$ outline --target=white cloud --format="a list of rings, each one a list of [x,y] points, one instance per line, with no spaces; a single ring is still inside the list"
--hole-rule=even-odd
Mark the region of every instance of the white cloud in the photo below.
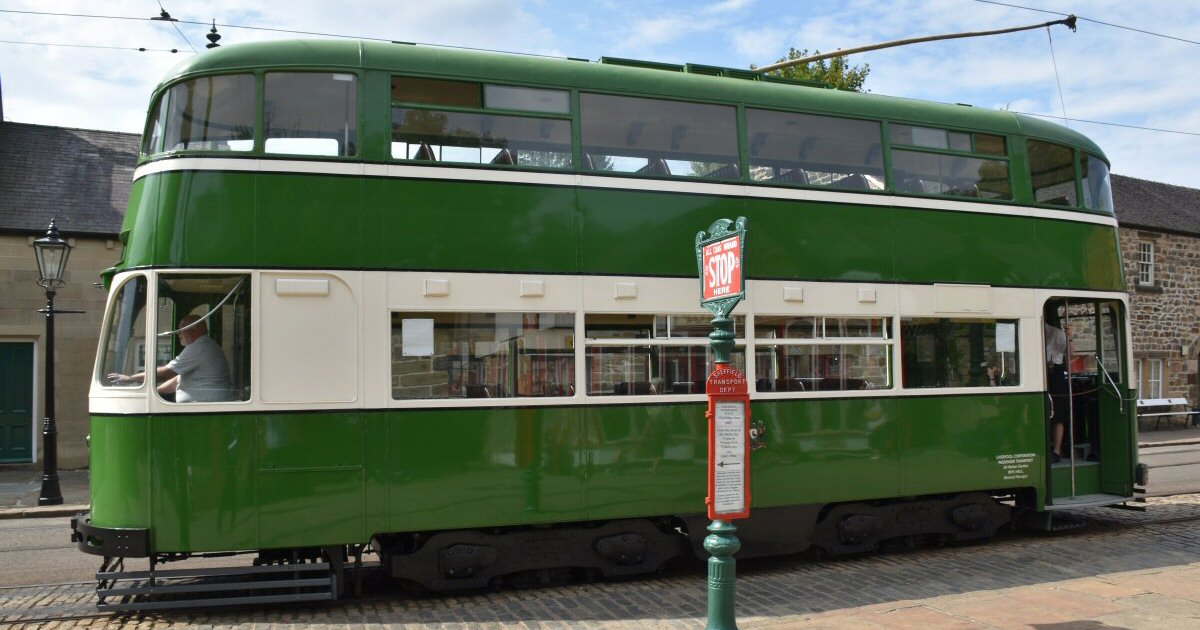
[[[599,0],[585,4],[529,0],[444,0],[437,2],[270,0],[252,4],[231,0],[162,1],[178,19],[366,36],[384,39],[578,57],[614,56],[737,67],[768,63],[783,56],[789,47],[825,51],[915,36],[1029,24],[1055,19],[1053,15],[964,0],[852,0],[799,3],[776,0],[712,0],[694,4],[663,0]],[[872,66],[865,87],[876,93],[1048,114],[1060,114],[1058,80],[1070,117],[1200,132],[1200,83],[1191,80],[1191,69],[1199,65],[1200,47],[1080,20],[1077,34],[1060,26],[1052,29],[1058,76],[1056,80],[1045,29],[1010,35],[914,45],[855,56],[850,62]],[[0,72],[6,120],[139,132],[151,89],[184,54],[25,46],[0,44]],[[1117,172],[1200,187],[1200,143],[1193,137],[1075,123],[1071,125],[1096,140],[1112,159]],[[170,24],[145,20],[123,21],[3,14],[0,39],[109,46],[189,49]],[[1076,0],[1042,0],[1037,6],[1054,11],[1084,11],[1084,17],[1187,37],[1200,31],[1200,3],[1131,3],[1124,0],[1099,0],[1080,6]],[[150,17],[159,12],[155,0],[8,0],[5,9]],[[295,35],[221,27],[222,44],[291,37]],[[193,46],[203,51],[208,25],[178,24]]]

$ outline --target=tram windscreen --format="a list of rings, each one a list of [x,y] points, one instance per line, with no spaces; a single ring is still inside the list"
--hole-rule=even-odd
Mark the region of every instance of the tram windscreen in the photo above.
[[[157,118],[152,127],[145,148],[146,153],[179,150],[214,150],[247,151],[252,150],[255,121],[255,79],[250,73],[199,78],[174,85],[161,97]],[[160,135],[164,140],[159,144]]]
[[[1113,215],[1114,209],[1108,165],[1104,161],[1096,157],[1084,154],[1080,160],[1080,170],[1083,181],[1083,195],[1085,207]]]
[[[112,387],[141,387],[141,381],[107,378],[111,374],[135,374],[145,371],[145,328],[146,280],[142,275],[128,279],[121,287],[108,312],[108,327],[104,342],[98,378],[104,385]]]

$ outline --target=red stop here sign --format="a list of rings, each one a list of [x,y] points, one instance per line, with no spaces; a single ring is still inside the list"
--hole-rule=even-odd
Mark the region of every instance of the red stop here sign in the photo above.
[[[702,257],[703,283],[703,302],[742,294],[741,243],[741,235],[735,235],[703,246]]]

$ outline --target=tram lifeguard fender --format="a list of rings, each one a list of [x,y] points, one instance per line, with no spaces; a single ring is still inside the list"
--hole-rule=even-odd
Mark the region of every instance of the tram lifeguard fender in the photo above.
[[[72,542],[76,543],[79,550],[90,554],[113,558],[148,557],[150,545],[149,528],[108,528],[92,526],[90,522],[90,512],[78,514],[71,519]]]

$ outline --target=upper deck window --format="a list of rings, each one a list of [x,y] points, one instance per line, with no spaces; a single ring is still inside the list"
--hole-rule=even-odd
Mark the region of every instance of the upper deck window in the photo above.
[[[747,109],[746,118],[750,157],[750,173],[753,180],[777,183],[856,189],[882,190],[884,186],[884,173],[881,126],[879,122],[763,110]]]
[[[1042,141],[1028,140],[1027,146],[1030,168],[1030,175],[1035,201],[1039,203],[1073,207],[1078,207],[1078,201],[1075,182],[1074,150],[1069,147]]]
[[[598,94],[580,94],[580,112],[585,169],[650,175],[738,179],[738,137],[735,107]]]
[[[556,90],[494,85],[484,85],[485,106],[489,109],[502,109],[549,113],[570,114],[569,93],[564,90]]]
[[[517,110],[549,114],[569,114],[569,93],[565,91],[407,77],[393,77],[392,156],[397,159],[548,168],[571,168],[571,124],[565,117],[540,117],[511,115],[481,111],[457,111],[461,109],[486,110]],[[432,109],[421,106],[439,106],[456,109]]]
[[[1108,166],[1102,159],[1086,154],[1080,154],[1080,169],[1083,185],[1083,198],[1085,207],[1110,214],[1114,213],[1114,208],[1112,196]]]
[[[458,107],[477,109],[482,106],[481,84],[470,82],[395,76],[392,80],[392,102],[397,103],[404,103]]]
[[[267,73],[264,102],[265,152],[272,153],[329,156],[354,156],[357,152],[357,97],[356,78],[353,74],[308,72],[304,73]]]
[[[174,85],[161,96],[156,115],[143,148],[143,153],[182,150],[248,151],[252,149],[255,120],[255,79],[251,74],[234,74],[199,78]]]
[[[1005,138],[997,135],[958,131],[901,124],[891,124],[889,138],[894,147],[892,157],[896,189],[900,192],[973,197],[989,199],[1012,199],[1012,192]]]

